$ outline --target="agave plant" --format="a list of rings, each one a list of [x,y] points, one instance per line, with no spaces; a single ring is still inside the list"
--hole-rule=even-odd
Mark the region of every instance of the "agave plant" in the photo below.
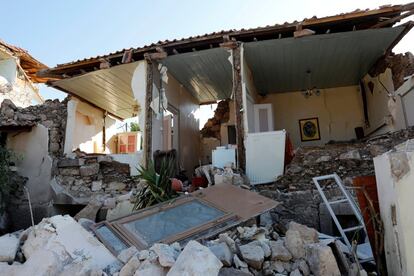
[[[147,168],[142,167],[138,168],[139,175],[137,176],[145,183],[141,190],[137,193],[134,208],[136,210],[148,207],[174,198],[176,194],[173,190],[171,184],[171,179],[174,175],[175,168],[174,167],[174,162],[171,160],[161,162],[160,172],[158,174],[156,171],[153,162],[149,162]]]

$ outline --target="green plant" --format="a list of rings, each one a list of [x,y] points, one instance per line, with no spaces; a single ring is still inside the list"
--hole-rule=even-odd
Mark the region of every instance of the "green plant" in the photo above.
[[[10,197],[10,195],[13,191],[14,190],[12,184],[10,180],[10,165],[11,159],[15,156],[13,152],[9,150],[2,146],[0,146],[0,215],[3,214],[9,201]]]
[[[149,162],[147,168],[140,167],[138,170],[140,180],[145,182],[141,190],[137,193],[134,208],[136,210],[148,207],[171,199],[175,197],[176,193],[172,189],[171,183],[171,179],[174,175],[174,162],[170,161],[162,161],[160,168],[160,173],[158,174],[155,169],[153,162]]]
[[[134,122],[131,122],[130,125],[130,131],[140,131],[140,127],[138,123]]]

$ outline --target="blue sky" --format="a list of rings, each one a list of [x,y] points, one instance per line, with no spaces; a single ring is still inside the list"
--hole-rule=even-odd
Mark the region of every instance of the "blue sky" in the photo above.
[[[51,67],[57,64],[87,57],[99,55],[126,48],[143,46],[161,40],[179,38],[222,30],[254,27],[287,22],[309,18],[315,15],[319,17],[352,11],[356,9],[374,8],[386,4],[398,4],[407,3],[413,0],[396,0],[380,1],[374,0],[352,1],[335,0],[307,1],[245,0],[212,0],[196,1],[178,0],[174,1],[150,0],[145,1],[107,0],[75,0],[65,1],[51,0],[33,1],[11,0],[2,2],[2,14],[0,18],[0,39],[28,50],[36,58]],[[414,36],[413,31],[395,48],[397,52],[413,51]],[[51,88],[41,86],[41,94],[47,98],[62,98],[62,94]]]

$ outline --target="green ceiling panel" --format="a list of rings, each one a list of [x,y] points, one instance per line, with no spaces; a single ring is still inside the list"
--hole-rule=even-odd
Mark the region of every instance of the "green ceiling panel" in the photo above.
[[[252,71],[255,84],[260,93],[269,93],[298,91],[315,86],[320,89],[353,85],[357,85],[362,77],[367,73],[370,68],[402,31],[405,27],[397,27],[393,28],[387,28],[318,35],[299,38],[289,38],[247,43],[244,44],[245,56]],[[310,70],[310,74],[305,73]]]
[[[161,62],[168,68],[168,72],[170,73],[194,95],[199,101],[201,103],[209,102],[229,98],[232,91],[232,70],[230,62],[228,61],[230,53],[224,49],[220,48],[216,48],[212,49],[189,53],[179,54],[167,57],[167,58]]]

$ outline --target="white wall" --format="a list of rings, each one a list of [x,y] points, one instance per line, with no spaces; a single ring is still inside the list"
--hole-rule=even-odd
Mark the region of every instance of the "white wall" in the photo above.
[[[414,217],[412,213],[414,206],[413,198],[414,194],[414,142],[412,139],[411,149],[398,152],[389,152],[375,158],[374,159],[377,187],[378,191],[381,217],[384,227],[384,242],[388,274],[391,275],[414,275],[414,250],[411,249],[414,242]],[[395,212],[393,212],[392,206],[395,206]],[[406,147],[404,142],[401,147]]]
[[[375,135],[398,130],[405,127],[404,116],[402,112],[402,107],[401,98],[396,95],[392,79],[392,71],[388,67],[385,72],[375,77],[371,77],[368,73],[363,79],[365,86],[367,101],[369,123],[369,127],[364,130],[366,135],[370,134]],[[369,88],[367,83],[372,82],[374,85],[373,93]]]
[[[414,78],[413,76],[406,80],[406,81],[396,92],[396,94],[400,97],[401,101],[402,110],[403,116],[404,127],[410,126],[414,126]]]
[[[350,140],[356,138],[354,127],[364,126],[362,102],[358,86],[351,86],[349,87],[341,87],[321,90],[320,96],[314,95],[308,98],[304,97],[301,92],[278,93],[270,94],[260,100],[259,103],[271,103],[273,109],[275,129],[278,130],[286,129],[295,147],[301,146],[322,145],[331,140],[340,141]],[[301,142],[299,123],[300,119],[312,118],[310,117],[318,117],[319,121],[321,140],[315,141]]]
[[[42,101],[38,94],[38,89],[22,74],[18,78],[18,60],[13,57],[2,59],[0,57],[0,76],[4,77],[12,86],[12,90],[6,93],[0,93],[0,104],[5,99],[9,99],[17,106],[22,107],[26,107],[32,105],[36,103],[41,103]]]
[[[102,145],[103,139],[103,122],[104,113],[103,111],[73,97],[68,103],[68,112],[65,142],[65,153],[69,153],[78,148],[87,153],[110,153],[115,148],[113,144],[114,140],[112,138],[117,133],[122,132],[122,129],[118,129],[115,127],[117,120],[109,116],[106,116],[105,121],[105,126],[106,130],[105,141],[106,149],[104,150]]]
[[[52,159],[49,155],[48,148],[48,129],[40,124],[32,128],[31,132],[22,132],[16,135],[8,135],[7,147],[17,153],[20,157],[16,164],[18,169],[18,173],[23,176],[28,178],[27,186],[29,190],[32,202],[35,203],[44,203],[50,201],[52,195],[49,183],[51,179],[52,163]]]

